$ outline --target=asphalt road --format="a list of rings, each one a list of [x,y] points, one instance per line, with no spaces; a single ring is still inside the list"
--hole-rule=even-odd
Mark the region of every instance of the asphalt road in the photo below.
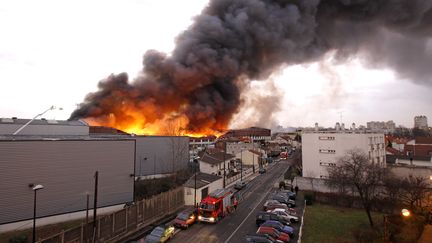
[[[216,224],[197,223],[186,230],[181,230],[177,231],[174,237],[169,241],[172,243],[203,242],[208,243],[230,242],[235,243],[245,242],[245,234],[255,233],[257,229],[255,222],[256,213],[261,210],[263,204],[267,198],[270,191],[274,189],[274,185],[283,178],[283,174],[289,166],[289,161],[283,160],[273,164],[267,169],[267,173],[257,176],[250,181],[245,188],[241,190],[242,199],[239,203],[237,210]],[[298,233],[298,227],[300,222],[292,225],[296,228],[296,236]],[[300,207],[296,207],[297,215],[301,215]],[[291,242],[294,242],[298,239],[292,239]],[[302,200],[296,199],[297,203]]]

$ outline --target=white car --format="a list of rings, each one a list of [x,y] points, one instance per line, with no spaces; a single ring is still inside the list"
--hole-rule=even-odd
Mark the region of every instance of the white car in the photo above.
[[[299,221],[299,217],[292,215],[286,212],[286,210],[281,208],[277,208],[275,209],[267,211],[278,215],[288,221],[288,220],[292,223],[297,222]]]

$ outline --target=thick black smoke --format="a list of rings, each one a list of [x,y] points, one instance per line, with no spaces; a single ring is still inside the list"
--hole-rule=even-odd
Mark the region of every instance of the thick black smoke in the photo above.
[[[220,130],[226,129],[230,120],[241,104],[240,95],[242,83],[248,80],[264,80],[276,69],[289,65],[317,61],[326,53],[333,50],[338,60],[342,62],[353,57],[360,58],[365,65],[375,68],[391,68],[401,77],[419,83],[430,85],[432,80],[432,0],[231,0],[212,0],[200,15],[196,17],[193,25],[178,37],[176,47],[171,56],[152,50],[147,52],[144,56],[142,75],[130,83],[125,75],[111,76],[100,82],[98,92],[89,94],[80,108],[72,112],[71,119],[88,118],[104,119],[108,115],[123,119],[132,119],[118,106],[126,104],[142,111],[146,118],[144,123],[154,121],[171,112],[185,114],[190,120],[188,130],[198,131],[205,126]],[[148,106],[156,111],[149,114]]]

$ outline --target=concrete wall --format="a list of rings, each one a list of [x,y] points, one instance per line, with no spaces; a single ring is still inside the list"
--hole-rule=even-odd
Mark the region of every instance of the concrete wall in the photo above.
[[[189,161],[189,138],[182,136],[135,136],[136,142],[136,176],[144,176],[164,174],[168,174],[187,168]]]
[[[432,175],[432,167],[415,166],[401,165],[388,165],[388,167],[392,173],[393,172],[396,176],[403,178],[405,178],[411,176],[428,178],[428,181],[432,186],[432,180],[429,179]]]
[[[201,188],[197,188],[196,196],[197,196],[196,202],[199,203],[202,199],[201,197],[202,189],[207,188],[208,188],[208,193],[210,193],[216,190],[217,189],[223,188],[223,179],[219,179],[219,180],[213,182]],[[194,188],[185,187],[185,205],[193,205],[194,203],[194,197],[195,191],[194,193]]]
[[[219,169],[218,166],[219,165],[206,163],[202,161],[199,161],[199,164],[200,172],[208,174],[218,174]]]
[[[10,223],[33,218],[33,204],[34,194],[29,184],[40,184],[45,187],[37,192],[37,217],[51,216],[81,211],[86,209],[86,193],[90,193],[90,200],[93,201],[94,181],[95,171],[99,171],[98,200],[98,206],[103,207],[116,205],[133,200],[135,140],[77,140],[43,141],[38,140],[34,141],[0,141],[0,224]]]
[[[244,151],[241,153],[236,154],[236,158],[241,159],[242,159],[244,165],[248,165],[252,166],[253,165],[256,167],[260,166],[259,165],[259,158],[260,156],[249,151]]]
[[[379,163],[385,166],[385,152],[384,135],[375,133],[336,133],[313,132],[302,134],[302,149],[303,171],[303,177],[310,177],[319,178],[328,176],[327,168],[333,164],[336,164],[338,159],[344,156],[348,150],[357,148],[365,152],[370,158],[371,162]]]

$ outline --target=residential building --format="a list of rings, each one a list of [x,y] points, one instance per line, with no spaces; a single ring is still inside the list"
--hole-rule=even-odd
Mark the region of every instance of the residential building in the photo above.
[[[202,173],[197,173],[195,179],[195,176],[191,177],[184,185],[185,190],[184,191],[185,205],[194,205],[194,202],[198,203],[210,193],[218,189],[223,188],[223,181],[222,177],[210,174]],[[195,192],[196,194],[196,200],[194,200]],[[195,191],[196,188],[196,193]]]
[[[414,119],[414,128],[422,129],[423,130],[428,131],[428,126],[427,117],[423,115],[418,115],[420,116],[415,116]]]
[[[394,132],[396,128],[396,124],[391,120],[386,122],[382,121],[373,121],[367,122],[367,129],[373,132],[382,132],[386,134]]]
[[[235,160],[231,160],[236,157],[231,154],[223,153],[225,152],[218,149],[206,149],[206,150],[198,153],[198,159],[200,171],[207,174],[220,175],[224,175],[224,169],[226,170],[226,174],[228,174],[230,170],[234,168],[236,164]]]
[[[327,168],[330,166],[336,166],[338,159],[346,155],[346,152],[353,149],[358,149],[366,153],[372,163],[378,163],[383,166],[386,166],[386,156],[384,134],[380,133],[362,133],[356,130],[352,131],[342,131],[324,131],[306,132],[302,134],[302,148],[303,170],[303,177],[324,178],[328,176]]]
[[[262,167],[266,160],[264,159],[266,158],[264,153],[260,151],[256,150],[246,150],[235,154],[235,156],[236,158],[241,160],[244,166],[249,166],[253,168],[253,170],[258,169],[256,168]]]

